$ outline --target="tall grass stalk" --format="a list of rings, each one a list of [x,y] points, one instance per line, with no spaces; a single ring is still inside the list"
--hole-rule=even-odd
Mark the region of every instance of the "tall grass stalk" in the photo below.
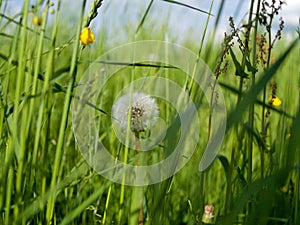
[[[53,170],[50,187],[52,188],[56,185],[58,177],[59,170],[61,166],[61,159],[64,147],[65,129],[66,129],[67,121],[69,113],[71,97],[73,89],[74,84],[76,79],[76,71],[79,60],[80,54],[80,33],[82,28],[82,24],[86,2],[86,0],[84,0],[82,3],[80,18],[80,22],[78,25],[76,33],[71,62],[69,76],[69,82],[65,98],[64,104],[59,131],[58,141],[57,143],[55,155],[55,159],[54,163]],[[47,223],[50,224],[52,219],[53,214],[53,210],[55,202],[55,192],[50,199],[48,204],[46,213]],[[52,62],[47,62],[50,63]]]
[[[187,88],[188,92],[189,90],[189,95],[193,94],[192,93],[193,86],[195,77],[197,71],[195,71],[202,52],[203,46],[205,39],[208,26],[211,15],[212,10],[214,2],[214,0],[212,0],[210,6],[209,12],[207,16],[203,33],[201,38],[200,45],[198,51],[197,58],[195,64],[193,72],[192,70],[192,75],[191,80]]]
[[[112,185],[110,185],[108,189],[107,198],[106,200],[104,213],[102,218],[102,222],[101,222],[103,225],[106,224],[106,220],[107,214],[109,211],[109,203],[111,195]]]
[[[4,167],[2,171],[2,184],[0,188],[2,193],[0,199],[0,209],[3,209],[4,202],[6,198],[5,217],[9,217],[9,207],[11,199],[11,193],[10,191],[6,194],[4,194],[6,190],[11,190],[12,183],[13,175],[11,165],[13,158],[14,153],[10,142],[12,133],[9,133],[8,141],[8,145],[6,146],[6,150],[4,158]],[[4,122],[1,128],[1,132],[2,136],[7,135],[5,131],[5,126],[9,127],[9,129],[12,129],[12,119],[8,117],[9,109],[7,96],[9,92],[9,88],[10,78],[12,74],[13,74],[11,70],[7,70],[7,77],[9,78],[3,80],[2,83],[3,88],[1,94],[4,94],[1,98],[3,106],[3,114]],[[6,57],[8,65],[8,68],[15,68],[15,64],[13,62],[16,57],[18,42],[19,44],[19,38],[21,30],[21,26],[17,26],[16,34],[13,38],[10,51],[10,57]],[[8,177],[10,180],[7,181]]]
[[[267,134],[267,130],[266,113],[266,109],[265,105],[263,105],[261,113],[262,120],[261,125],[262,140],[266,143]],[[265,68],[266,69],[269,67],[270,63],[271,56],[272,42],[272,35],[271,30],[268,30],[268,45],[267,60]],[[261,177],[264,177],[265,173],[265,149],[262,149],[261,152]],[[263,102],[266,103],[267,87],[266,85],[263,91]],[[269,24],[271,27],[273,20],[273,16],[271,16],[271,20],[270,20]]]
[[[193,90],[193,86],[195,77],[197,72],[196,69],[200,59],[203,48],[204,42],[205,42],[205,38],[207,35],[207,30],[209,23],[214,3],[214,0],[212,0],[210,4],[210,6],[208,14],[206,18],[206,20],[204,30],[201,38],[199,47],[197,57],[192,73],[191,79],[189,84],[187,88],[188,91],[190,96],[192,96]],[[204,182],[206,178],[206,174],[205,172],[201,172],[200,174],[199,183],[200,187],[199,194],[201,195],[200,200],[199,208],[201,213],[204,208],[205,194],[206,194],[205,189],[205,184]],[[210,137],[211,122],[211,118],[209,118],[208,133],[207,141]],[[213,112],[210,112],[210,117],[212,113]],[[212,95],[213,97],[213,92]]]
[[[248,143],[247,150],[248,148],[248,167],[247,178],[248,184],[251,184],[252,180],[253,160],[253,151],[254,137],[253,133],[255,129],[254,126],[254,120],[255,106],[256,105],[252,104],[249,109],[249,124],[251,130],[253,130],[249,132]],[[252,66],[257,69],[257,62],[256,64],[257,59],[256,50],[257,42],[256,42],[258,30],[258,25],[259,17],[256,15],[259,15],[260,9],[260,0],[258,0],[257,3],[256,14],[254,24],[252,40]],[[255,82],[256,72],[252,70],[252,74],[251,79],[252,79],[251,86],[255,86]]]
[[[16,89],[14,101],[14,108],[15,114],[13,119],[12,134],[12,139],[10,143],[10,148],[13,150],[8,151],[10,155],[14,150],[17,155],[19,165],[16,176],[16,191],[17,201],[14,210],[14,218],[18,217],[21,210],[22,194],[22,185],[23,171],[25,159],[24,160],[25,152],[25,137],[22,135],[19,136],[18,130],[20,121],[22,118],[19,113],[20,113],[20,106],[21,92],[22,86],[24,82],[24,78],[26,63],[26,57],[27,59],[26,50],[27,32],[26,28],[28,19],[28,15],[29,1],[25,0],[23,7],[23,17],[20,41],[19,55],[18,62],[19,62],[18,69],[16,85]],[[9,212],[7,215],[6,222],[9,222]],[[7,194],[11,195],[11,192]],[[9,158],[12,156],[7,156]]]
[[[36,166],[38,158],[38,150],[40,142],[41,135],[41,131],[43,127],[43,119],[44,113],[46,113],[44,107],[46,103],[44,102],[48,99],[51,98],[50,93],[51,91],[49,87],[49,83],[50,77],[53,73],[54,55],[55,41],[56,30],[52,37],[52,50],[48,57],[49,62],[47,70],[45,76],[44,80],[44,84],[42,93],[41,98],[32,98],[29,103],[30,104],[29,108],[29,112],[28,127],[30,127],[30,123],[32,123],[33,117],[34,108],[38,105],[40,106],[36,126],[37,127],[35,135],[31,167],[29,183],[29,188],[33,190],[34,181],[36,174],[37,167]],[[47,1],[45,9],[43,15],[43,20],[41,28],[41,33],[40,33],[36,55],[36,60],[33,75],[31,95],[35,96],[37,95],[38,81],[38,76],[40,73],[40,71],[44,46],[45,34],[46,28],[49,9],[49,5],[50,1]],[[47,97],[47,93],[49,94]]]
[[[247,57],[249,56],[250,52],[249,46],[251,27],[252,29],[252,19],[254,3],[256,1],[252,0],[251,0],[249,12],[248,22],[247,22],[244,40],[243,42],[244,46],[239,46],[242,50],[243,55],[241,65],[241,70],[239,76],[239,94],[237,99],[237,103],[239,103],[242,97],[243,88],[244,76],[243,76],[245,69]],[[232,202],[233,198],[232,194],[233,182],[233,174],[236,167],[236,160],[236,155],[238,150],[236,145],[232,147],[232,148],[230,164],[230,169],[229,171],[227,184],[226,191],[226,196],[225,209],[228,213],[229,212],[232,206]],[[238,124],[236,124],[234,130],[234,136],[239,137],[240,137],[240,129]],[[252,157],[252,155],[250,152],[251,156],[249,157]]]

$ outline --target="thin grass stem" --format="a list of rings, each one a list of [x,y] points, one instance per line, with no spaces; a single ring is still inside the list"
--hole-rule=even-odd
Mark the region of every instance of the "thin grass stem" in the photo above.
[[[65,130],[67,123],[68,116],[70,107],[70,102],[75,81],[76,77],[76,70],[80,55],[79,47],[80,45],[80,32],[82,28],[82,24],[84,13],[86,2],[86,0],[84,0],[82,4],[80,19],[80,23],[79,23],[76,34],[76,39],[73,50],[69,75],[70,75],[70,78],[65,98],[63,110],[59,132],[58,140],[56,148],[54,165],[53,170],[50,187],[52,188],[56,185],[60,167],[61,167],[61,158],[63,151],[64,140],[65,134]],[[53,210],[55,202],[55,193],[53,193],[53,196],[49,199],[49,203],[47,209],[46,216],[47,224],[50,224],[53,216]]]
[[[20,40],[19,57],[18,59],[19,63],[17,75],[16,88],[15,96],[14,101],[14,109],[13,132],[12,147],[17,154],[18,159],[19,163],[17,171],[15,188],[16,186],[16,204],[14,210],[14,220],[19,217],[19,214],[21,210],[21,206],[20,205],[22,201],[22,191],[23,169],[24,163],[25,147],[23,142],[20,146],[18,127],[19,127],[20,111],[20,105],[21,89],[24,82],[24,78],[26,63],[24,59],[26,58],[25,51],[26,53],[27,32],[26,27],[28,19],[29,0],[25,0],[23,7],[23,18],[21,32]],[[23,141],[25,139],[22,139],[22,143]]]
[[[233,174],[237,163],[236,160],[237,151],[237,147],[235,144],[232,148],[230,164],[230,168],[229,170],[227,183],[226,190],[225,211],[225,212],[229,212],[232,207],[233,195],[232,197],[233,179]],[[246,61],[250,53],[249,47],[250,33],[252,26],[252,19],[254,3],[256,1],[252,0],[251,0],[249,12],[248,22],[246,27],[244,43],[243,54],[241,66],[242,74],[245,71]],[[243,86],[244,78],[241,73],[241,75],[239,81],[239,92],[237,100],[237,104],[242,100]],[[234,127],[234,131],[235,137],[239,137],[239,126],[237,123]]]
[[[256,55],[256,49],[257,41],[256,43],[258,28],[258,24],[259,20],[258,15],[260,11],[260,0],[258,0],[257,4],[255,21],[253,34],[252,39],[252,65],[255,69],[256,67],[256,60],[257,62]],[[248,140],[248,144],[247,148],[248,152],[247,154],[248,156],[248,167],[247,178],[248,184],[251,184],[252,180],[253,160],[253,132],[250,132],[249,135]],[[255,106],[256,105],[252,104],[249,109],[249,124],[251,129],[254,130],[254,118]],[[251,86],[255,86],[255,80],[256,72],[252,72],[251,82]]]

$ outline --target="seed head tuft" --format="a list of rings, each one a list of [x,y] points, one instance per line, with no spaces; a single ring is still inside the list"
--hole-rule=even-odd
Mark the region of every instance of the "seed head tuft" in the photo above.
[[[113,106],[112,113],[113,117],[122,129],[126,130],[128,124],[128,120],[129,112],[131,116],[130,123],[130,127],[131,131],[136,132],[140,132],[150,130],[157,118],[158,114],[158,108],[155,99],[146,94],[142,93],[133,93],[131,97],[132,97],[130,102],[130,94],[124,95],[117,100]],[[131,102],[131,107],[129,106]]]

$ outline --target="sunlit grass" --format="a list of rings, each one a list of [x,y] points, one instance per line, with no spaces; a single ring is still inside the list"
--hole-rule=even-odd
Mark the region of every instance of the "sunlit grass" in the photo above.
[[[84,161],[74,138],[70,109],[72,101],[78,101],[79,96],[74,96],[78,83],[91,63],[108,50],[107,34],[104,28],[95,38],[95,42],[80,42],[80,34],[83,28],[97,21],[97,13],[102,1],[95,1],[88,11],[84,0],[77,15],[79,23],[70,30],[61,28],[69,21],[59,19],[64,13],[60,7],[60,0],[54,5],[47,1],[33,9],[26,0],[21,13],[15,16],[8,16],[6,2],[0,1],[0,122],[0,213],[0,224],[136,224],[137,213],[132,211],[142,200],[143,219],[145,224],[201,224],[205,205],[213,204],[215,209],[213,221],[218,224],[300,224],[300,179],[299,128],[300,124],[299,105],[299,40],[286,43],[283,29],[281,40],[276,40],[269,57],[269,63],[254,62],[261,52],[255,37],[265,31],[262,25],[254,26],[256,8],[249,14],[248,26],[238,28],[244,32],[235,33],[231,42],[223,46],[215,40],[215,31],[204,33],[198,43],[190,42],[188,34],[182,43],[206,62],[216,76],[221,85],[227,108],[228,117],[226,136],[217,157],[211,166],[204,171],[199,171],[199,164],[212,126],[219,126],[210,121],[209,99],[203,99],[198,110],[200,122],[200,138],[194,155],[183,169],[163,182],[144,187],[135,195],[133,187],[111,182],[99,175]],[[99,137],[113,155],[122,161],[134,164],[137,156],[133,151],[128,152],[112,131],[110,119],[112,105],[123,88],[135,79],[154,76],[160,76],[173,81],[189,93],[193,100],[198,101],[201,94],[192,80],[174,68],[128,66],[115,74],[107,83],[102,94],[97,100],[101,120],[98,125]],[[173,29],[168,23],[151,17],[152,0],[143,10],[135,28],[130,23],[124,30],[130,41],[153,39],[176,43],[175,38],[166,39],[166,30]],[[168,103],[158,99],[160,115],[173,133],[169,133],[166,139],[147,160],[157,162],[168,156],[171,152],[164,152],[164,144],[170,146],[178,144],[178,134],[172,129],[177,111]],[[276,94],[282,103],[277,106],[269,104],[269,98],[275,91],[276,83]],[[167,1],[177,7],[187,7],[177,2]],[[50,21],[48,17],[51,12],[55,18]],[[226,56],[222,63],[218,64],[222,56]],[[155,32],[150,31],[155,22]],[[230,43],[235,43],[229,52]],[[207,13],[207,21],[212,19]],[[243,78],[244,72],[250,76]],[[265,88],[266,98],[262,96]],[[218,67],[224,70],[216,72]]]

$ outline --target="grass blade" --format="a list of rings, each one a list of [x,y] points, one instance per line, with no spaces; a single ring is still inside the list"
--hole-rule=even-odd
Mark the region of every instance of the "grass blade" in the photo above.
[[[201,12],[205,14],[207,14],[211,16],[215,16],[210,13],[204,10],[199,9],[195,7],[191,6],[187,4],[182,3],[177,1],[169,0],[161,0],[169,3],[170,3],[179,5],[185,7]]]

